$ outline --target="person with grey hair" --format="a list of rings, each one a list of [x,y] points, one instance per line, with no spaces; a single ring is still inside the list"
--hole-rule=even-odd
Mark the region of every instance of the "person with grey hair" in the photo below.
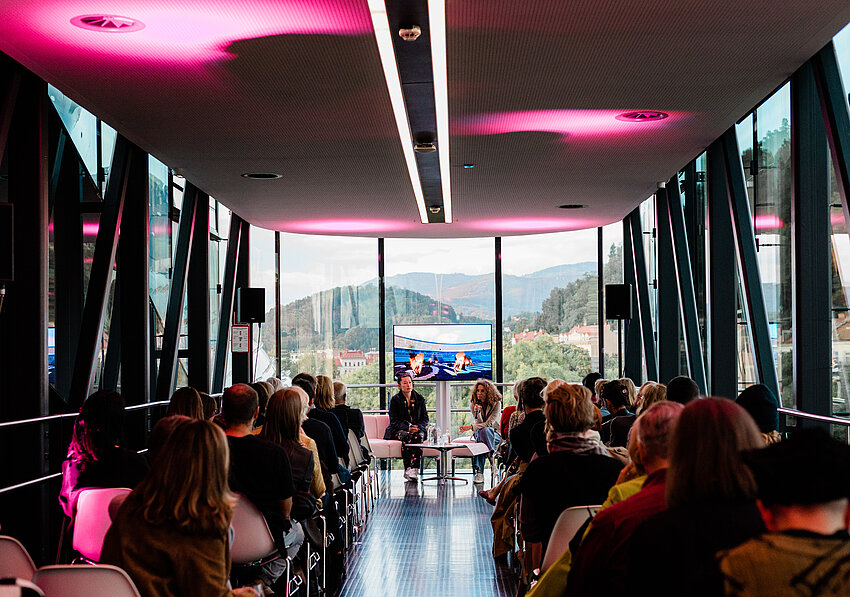
[[[360,439],[365,435],[365,424],[363,414],[360,409],[350,407],[346,404],[347,394],[347,385],[339,381],[333,381],[334,404],[335,405],[332,411],[340,421],[347,436],[349,429],[354,431],[357,438]]]
[[[635,423],[635,438],[641,462],[648,476],[641,490],[631,497],[600,511],[593,520],[586,536],[572,559],[567,585],[567,595],[609,594],[612,588],[607,583],[613,572],[621,573],[626,568],[624,544],[638,525],[649,516],[666,508],[665,492],[669,445],[673,430],[684,406],[677,402],[664,401],[654,404],[641,415]]]

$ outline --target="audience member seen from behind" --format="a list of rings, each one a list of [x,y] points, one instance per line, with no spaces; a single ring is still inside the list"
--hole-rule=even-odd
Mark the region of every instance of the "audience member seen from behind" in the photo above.
[[[618,381],[626,387],[628,398],[628,404],[627,406],[630,411],[634,412],[636,407],[637,389],[632,379],[628,378],[620,378]]]
[[[546,385],[546,380],[540,377],[532,377],[518,382],[517,386],[522,385],[520,390],[515,389],[515,393],[520,391],[523,408],[523,420],[510,431],[510,440],[513,452],[520,461],[530,462],[536,451],[536,447],[541,445],[545,446],[545,416],[543,411],[544,401],[542,392]]]
[[[777,430],[779,422],[778,410],[779,403],[776,397],[768,387],[762,384],[756,384],[748,387],[736,398],[736,403],[746,410],[753,418],[762,435],[765,445],[770,445],[780,441],[781,437]]]
[[[314,464],[313,453],[300,442],[300,427],[304,413],[301,396],[304,391],[299,388],[289,388],[276,392],[270,400],[267,409],[267,418],[260,437],[281,446],[286,452],[289,460],[295,492],[290,517],[294,520],[303,521],[314,513],[317,505],[316,500],[310,493],[314,472]]]
[[[669,381],[667,385],[667,400],[680,403],[686,405],[690,402],[700,397],[700,391],[699,387],[694,380],[686,376],[678,376]]]
[[[474,476],[473,483],[479,484],[484,482],[483,471],[488,454],[492,454],[500,440],[496,427],[499,423],[499,418],[502,398],[495,385],[491,381],[479,379],[473,388],[471,394],[470,409],[474,420],[473,424],[460,426],[460,432],[473,431],[473,437],[477,443],[483,444],[488,448],[488,453],[473,456],[472,461]]]
[[[602,375],[598,372],[591,372],[585,376],[582,380],[582,385],[588,389],[591,393],[591,399],[594,404],[596,404],[598,400],[598,396],[596,388],[596,382],[602,379]]]
[[[218,412],[218,404],[215,398],[208,394],[201,392],[200,394],[203,410],[205,420],[212,421]]]
[[[178,389],[172,394],[167,411],[167,415],[180,415],[187,416],[194,419],[204,419],[204,412],[202,400],[198,391],[190,387],[183,387]]]
[[[180,597],[187,595],[250,596],[257,595],[251,587],[229,590],[228,581],[230,564],[229,545],[229,531],[235,500],[228,488],[228,445],[223,432],[215,425],[206,421],[192,419],[179,424],[166,442],[153,468],[140,485],[129,495],[120,508],[104,541],[102,562],[118,566],[127,572],[143,596]]]
[[[620,461],[610,457],[604,445],[599,441],[597,433],[591,429],[594,422],[594,411],[589,392],[585,387],[560,380],[553,380],[545,388],[548,455],[533,460],[528,466],[520,482],[519,491],[522,496],[519,518],[525,540],[545,546],[558,517],[565,508],[579,505],[600,504],[614,484],[623,465]]]
[[[397,377],[399,391],[391,398],[389,409],[389,424],[385,432],[384,439],[395,439],[402,442],[402,455],[405,469],[404,478],[409,481],[413,481],[417,479],[422,450],[418,448],[410,448],[406,444],[415,443],[422,443],[429,420],[424,397],[414,390],[414,385],[411,375],[406,372],[400,372]]]
[[[354,431],[355,435],[358,439],[363,438],[365,434],[365,424],[363,414],[360,409],[350,407],[346,404],[347,398],[347,385],[339,381],[333,381],[333,399],[334,401],[333,412],[341,422],[346,434],[349,430]]]
[[[125,415],[123,398],[118,392],[102,390],[91,395],[83,404],[80,413],[75,420],[66,460],[62,463],[62,483],[59,500],[66,516],[74,518],[79,491],[91,487],[122,487],[133,488],[143,479],[148,468],[145,458],[133,451],[122,447],[123,429]]]
[[[850,499],[850,447],[832,438],[822,429],[805,429],[792,434],[788,440],[746,453],[744,458],[758,485],[758,506],[768,531],[729,551],[718,554],[726,595],[736,597],[755,597],[765,595],[817,595],[821,597],[850,596]]]
[[[293,378],[293,385],[301,387],[308,394],[310,409],[308,413],[308,418],[324,423],[330,430],[335,453],[334,458],[339,457],[347,461],[349,448],[347,438],[337,417],[328,409],[319,406],[316,402],[317,398],[318,382],[317,378],[310,374],[301,372]],[[321,440],[314,437],[312,426],[305,426],[305,431],[319,443],[321,452]],[[330,409],[333,405],[332,390],[329,398],[323,395],[322,400],[326,407],[330,402]],[[347,476],[347,471],[340,470],[341,476]],[[337,469],[330,469],[333,474]]]
[[[268,402],[272,394],[271,385],[261,381],[248,384],[257,394],[258,398],[259,414],[254,424],[255,426],[252,432],[255,436],[261,433],[263,425],[265,424],[266,413]]]
[[[734,547],[764,531],[764,525],[755,503],[756,487],[752,474],[742,460],[741,452],[761,447],[764,443],[752,418],[740,406],[729,400],[718,397],[691,401],[682,412],[671,439],[666,487],[667,510],[651,516],[636,529],[624,548],[624,557],[629,563],[629,573],[618,576],[609,571],[613,585],[637,594],[652,594],[657,596],[716,595],[722,590],[714,553]]]
[[[148,450],[146,454],[149,463],[152,465],[162,450],[167,441],[175,429],[180,425],[194,419],[183,415],[171,415],[159,419],[152,429],[148,437]]]
[[[624,543],[642,521],[649,516],[666,508],[665,494],[669,447],[675,425],[684,407],[680,403],[662,402],[652,406],[639,417],[633,429],[633,442],[636,447],[642,467],[647,475],[640,490],[628,498],[600,511],[593,520],[586,535],[573,559],[567,586],[567,595],[576,596],[595,594],[602,595],[617,594],[608,582],[613,573],[622,577],[628,568],[625,556]],[[541,581],[551,582],[544,577]]]
[[[288,456],[283,448],[252,434],[259,410],[257,393],[247,384],[236,384],[225,390],[222,397],[222,410],[227,426],[226,432],[231,456],[230,486],[233,490],[241,493],[258,508],[266,520],[280,552],[294,558],[303,540],[303,532],[300,524],[292,522],[290,516],[294,494],[293,479]],[[258,581],[270,586],[287,570],[284,557],[261,566]]]
[[[519,483],[534,453],[532,436],[532,430],[545,428],[545,417],[541,409],[543,402],[541,393],[546,386],[546,380],[538,376],[517,381],[512,391],[522,410],[512,416],[512,422],[519,421],[510,432],[511,454],[516,447],[516,456],[505,479],[488,492],[481,489],[478,493],[496,507],[490,519],[493,530],[493,554],[495,559],[505,561],[507,553],[514,545],[515,517]]]
[[[618,417],[611,421],[610,426],[611,437],[609,445],[614,446],[626,446],[628,441],[629,431],[636,420],[636,417],[646,410],[654,403],[666,400],[666,386],[652,381],[643,384],[637,394],[635,414],[626,416]]]
[[[619,417],[626,417],[634,414],[628,410],[630,397],[628,387],[618,379],[607,383],[602,388],[601,398],[609,412],[608,416],[603,418],[600,434],[604,443],[609,443],[611,439],[611,425],[613,420]],[[620,446],[626,446],[623,442]]]

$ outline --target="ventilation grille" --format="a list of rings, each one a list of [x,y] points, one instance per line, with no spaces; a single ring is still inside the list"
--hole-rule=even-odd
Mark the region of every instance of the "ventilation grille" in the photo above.
[[[103,32],[128,32],[137,31],[146,27],[142,22],[131,18],[114,15],[92,14],[94,15],[83,15],[72,18],[71,23],[78,27],[89,30]]]
[[[621,114],[615,117],[618,120],[632,122],[641,122],[662,120],[668,117],[667,113],[656,111],[634,111]]]

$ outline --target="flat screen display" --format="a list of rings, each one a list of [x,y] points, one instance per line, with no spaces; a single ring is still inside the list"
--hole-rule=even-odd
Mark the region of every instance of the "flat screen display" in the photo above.
[[[393,325],[394,375],[404,372],[410,373],[414,380],[441,381],[467,381],[481,378],[492,379],[492,324],[435,324],[431,325]]]

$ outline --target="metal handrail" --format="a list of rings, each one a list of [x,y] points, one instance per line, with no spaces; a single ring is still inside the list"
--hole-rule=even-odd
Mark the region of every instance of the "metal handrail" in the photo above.
[[[832,416],[819,415],[811,413],[807,413],[799,410],[780,407],[777,412],[782,415],[790,416],[801,419],[823,422],[834,425],[843,426],[845,429],[845,441],[850,445],[850,419],[839,418]]]
[[[20,426],[28,424],[41,423],[47,423],[52,421],[70,418],[76,418],[79,413],[75,412],[72,413],[65,413],[54,415],[4,422],[0,422],[0,428]],[[149,408],[156,406],[166,405],[171,401],[167,400],[166,401],[150,402],[137,405],[125,406],[125,411],[131,411]]]

